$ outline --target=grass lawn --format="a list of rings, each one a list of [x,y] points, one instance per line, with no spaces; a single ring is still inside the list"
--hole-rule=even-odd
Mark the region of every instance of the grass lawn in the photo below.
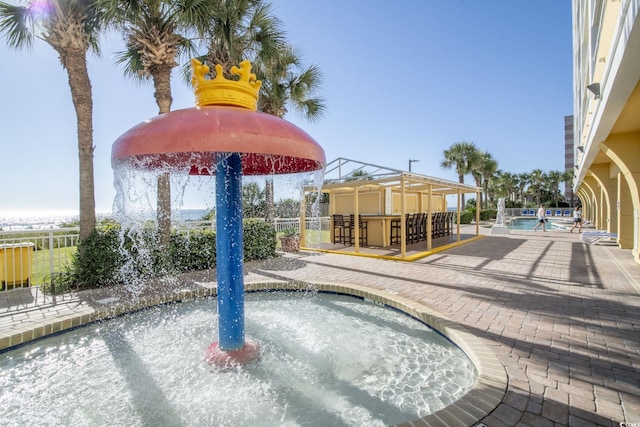
[[[30,282],[34,285],[38,285],[48,281],[50,274],[50,257],[53,252],[53,268],[54,272],[62,272],[65,266],[70,265],[73,255],[77,249],[77,247],[73,247],[55,248],[51,250],[47,249],[38,250],[33,253],[32,259],[31,278]]]

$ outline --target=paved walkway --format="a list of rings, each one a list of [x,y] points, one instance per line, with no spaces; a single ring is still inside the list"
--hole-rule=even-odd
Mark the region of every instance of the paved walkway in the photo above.
[[[303,252],[268,261],[248,264],[246,282],[265,280],[282,280],[340,282],[389,291],[423,304],[465,327],[483,341],[497,356],[506,368],[508,379],[507,391],[500,405],[481,422],[488,426],[625,426],[640,425],[640,267],[633,262],[630,252],[609,246],[583,244],[578,235],[562,231],[537,232],[513,230],[510,235],[490,236],[411,263],[381,260],[352,256]],[[33,308],[33,302],[6,301],[6,294],[0,302],[0,349],[7,346],[9,338],[19,326],[53,317],[69,318],[88,301],[107,307],[110,301],[108,294],[78,295],[52,304],[50,300]],[[193,280],[205,283],[212,280],[211,271],[194,274]]]

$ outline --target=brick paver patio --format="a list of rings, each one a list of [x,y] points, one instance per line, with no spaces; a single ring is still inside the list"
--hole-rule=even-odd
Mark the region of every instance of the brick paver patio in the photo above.
[[[613,246],[587,245],[577,235],[562,231],[539,232],[513,231],[510,235],[490,236],[411,263],[333,254],[302,252],[267,261],[247,264],[246,283],[277,280],[347,283],[390,292],[423,304],[443,316],[462,325],[491,349],[505,367],[509,379],[503,401],[485,419],[471,425],[502,426],[625,426],[640,425],[640,267],[633,262],[630,252]],[[26,340],[90,320],[92,311],[105,310],[122,311],[109,307],[113,296],[103,291],[85,291],[67,299],[45,300],[36,306],[32,300],[43,295],[7,293],[0,294],[0,349],[16,344],[17,332]],[[163,291],[157,302],[165,299],[164,295],[181,291],[188,284],[182,283],[179,289],[168,287],[150,288],[152,292]],[[213,272],[198,272],[191,277],[192,282],[211,283]]]

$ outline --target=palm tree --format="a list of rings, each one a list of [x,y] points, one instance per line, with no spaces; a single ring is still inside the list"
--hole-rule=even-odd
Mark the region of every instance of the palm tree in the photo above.
[[[314,96],[318,90],[322,80],[321,70],[316,66],[303,67],[300,53],[287,44],[282,50],[270,57],[262,57],[256,64],[256,74],[262,82],[260,97],[258,103],[258,110],[283,118],[288,112],[287,105],[291,106],[308,120],[312,122],[320,118],[324,112],[325,107],[324,100],[320,97]],[[266,186],[267,202],[266,221],[273,221],[275,208],[274,199],[273,179],[266,179]]]
[[[288,112],[287,106],[292,106],[298,113],[311,122],[318,120],[323,114],[325,110],[325,102],[323,98],[316,95],[322,82],[322,74],[319,68],[314,65],[304,68],[301,53],[289,45],[285,45],[282,49],[270,57],[258,59],[255,64],[255,71],[259,79],[263,81],[258,104],[258,110],[283,118]]]
[[[239,64],[243,59],[249,59],[253,64],[253,70],[262,83],[258,107],[260,111],[282,117],[288,112],[286,106],[292,106],[310,120],[315,120],[321,116],[324,110],[324,100],[314,96],[321,81],[320,70],[314,66],[303,68],[301,64],[301,55],[286,42],[280,21],[272,14],[270,5],[260,0],[244,0],[242,1],[223,1],[211,2],[208,18],[210,22],[205,22],[201,29],[208,41],[208,51],[205,60],[208,64],[221,64],[227,77],[232,66]],[[267,200],[266,219],[272,222],[274,214],[274,202],[273,180],[267,179],[265,189]]]
[[[494,179],[498,166],[497,162],[487,150],[481,154],[481,159],[478,170],[482,177],[483,190],[485,195],[485,202],[484,209],[488,208],[489,198],[489,186],[490,182]]]
[[[354,171],[346,177],[345,177],[344,181],[346,182],[353,181],[369,181],[373,179],[373,178],[370,173],[364,170],[360,169]]]
[[[30,48],[36,38],[44,40],[58,53],[61,64],[67,73],[77,120],[79,163],[79,202],[80,240],[86,239],[96,228],[93,157],[94,153],[92,115],[93,108],[92,91],[87,66],[87,53],[90,49],[99,53],[97,38],[100,28],[100,11],[93,2],[59,0],[57,1],[34,1],[22,7],[0,2],[0,33],[6,38],[8,46],[15,49]]]
[[[464,175],[471,173],[472,169],[472,165],[476,164],[480,153],[476,145],[472,142],[461,141],[455,143],[447,150],[443,152],[444,159],[441,163],[441,167],[448,169],[453,167],[458,175],[459,181],[460,183],[464,183]],[[465,195],[462,193],[462,206],[465,206]]]
[[[548,173],[547,178],[548,176],[548,182],[551,188],[551,191],[554,197],[555,208],[558,208],[559,189],[560,183],[562,180],[562,173],[559,171],[553,170]]]
[[[518,184],[518,176],[508,172],[498,171],[496,173],[496,177],[499,197],[504,197],[510,201],[515,201],[517,197],[516,192]]]
[[[247,59],[253,63],[261,61],[266,62],[281,51],[286,45],[280,21],[272,14],[270,5],[261,0],[220,0],[209,1],[206,13],[202,15],[198,25],[198,31],[207,42],[207,53],[203,60],[213,68],[214,64],[221,64],[226,78],[231,77],[230,71],[232,66],[236,66],[243,60]]]
[[[93,172],[93,99],[87,64],[87,53],[90,49],[99,54],[97,37],[100,27],[99,11],[93,3],[61,0],[32,2],[24,6],[17,6],[0,2],[0,32],[7,40],[7,45],[13,49],[30,48],[36,38],[42,39],[58,53],[62,67],[67,71],[73,104],[76,113],[78,136],[78,162],[80,181],[80,239],[84,241],[95,229],[96,223],[94,181]]]
[[[571,189],[570,200],[570,206],[573,207],[574,194],[572,189],[572,185],[574,177],[574,170],[572,169],[566,169],[562,175],[562,181],[569,184]]]
[[[264,61],[281,51],[284,45],[284,34],[279,20],[271,14],[270,6],[265,4],[260,0],[244,0],[242,1],[219,1],[211,2],[208,12],[200,27],[200,33],[207,39],[208,49],[206,56],[202,59],[210,65],[221,64],[226,77],[230,77],[230,68],[245,59],[249,59],[254,64],[253,69],[255,73],[255,63],[260,57]],[[266,201],[266,220],[272,223],[274,216],[274,195],[273,180],[267,180],[265,187]]]
[[[535,193],[536,199],[536,204],[540,205],[541,202],[540,197],[544,189],[545,184],[547,177],[545,173],[540,169],[534,169],[530,175],[530,182],[529,191]]]
[[[471,174],[475,181],[477,187],[482,187],[484,191],[480,194],[480,198],[478,206],[483,208],[487,208],[488,200],[488,185],[489,181],[493,176],[497,169],[497,163],[488,151],[479,152],[477,156],[474,156],[474,162],[471,166]],[[485,196],[485,200],[483,203],[483,192]]]
[[[517,175],[518,179],[518,186],[517,186],[520,199],[522,207],[525,207],[526,205],[525,195],[525,191],[530,182],[531,177],[529,173],[521,173]]]
[[[482,175],[480,171],[480,164],[481,158],[479,155],[476,160],[476,163],[471,166],[470,172],[475,182],[476,187],[482,187]],[[482,191],[479,195],[479,199],[477,202],[477,207],[483,207],[483,194]]]
[[[171,109],[172,100],[171,79],[172,69],[178,65],[177,59],[181,54],[194,52],[191,42],[180,32],[188,31],[196,17],[205,10],[206,1],[202,0],[181,0],[170,2],[159,0],[102,0],[106,11],[105,16],[107,23],[122,31],[126,46],[126,50],[118,54],[115,62],[125,64],[125,75],[142,80],[151,79],[155,89],[154,96],[160,114],[168,113]],[[171,231],[171,199],[170,176],[169,172],[164,172],[157,178],[157,212],[158,232],[161,244],[168,245]]]
[[[266,205],[265,192],[256,182],[252,182],[242,186],[242,194],[243,215],[247,218],[258,218],[264,214],[265,207]]]

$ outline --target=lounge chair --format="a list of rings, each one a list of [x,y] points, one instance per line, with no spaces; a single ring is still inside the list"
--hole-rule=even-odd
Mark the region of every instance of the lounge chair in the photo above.
[[[528,212],[527,210],[523,210],[521,214],[523,216],[528,216]]]
[[[556,210],[554,216],[562,216],[562,211],[560,210]]]
[[[534,216],[536,215],[535,210],[529,210],[528,213],[529,211],[528,215],[530,216]]]
[[[603,231],[593,231],[591,232],[583,232],[581,236],[582,241],[589,244],[596,244],[603,243],[612,244],[616,244],[618,237],[616,233],[610,233]]]
[[[563,216],[571,216],[571,210],[565,210]]]
[[[546,210],[545,215],[547,216],[551,216],[551,212],[553,211],[550,210]]]

